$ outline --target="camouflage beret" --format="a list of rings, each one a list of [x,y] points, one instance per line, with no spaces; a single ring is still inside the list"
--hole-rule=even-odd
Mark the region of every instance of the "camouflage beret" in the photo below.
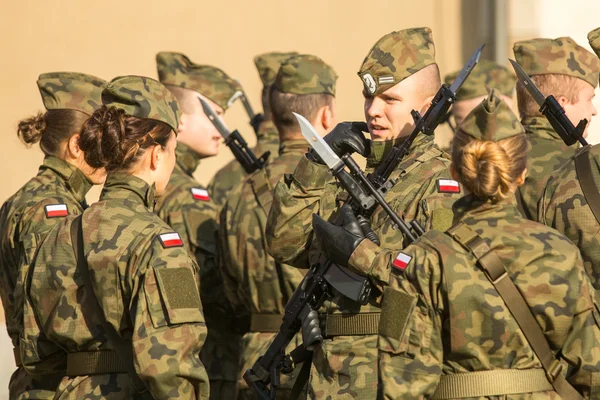
[[[598,57],[600,57],[600,27],[589,32],[587,37],[590,45]]]
[[[80,111],[90,115],[102,105],[101,94],[107,83],[101,79],[87,74],[72,72],[53,72],[41,74],[38,79],[37,84],[41,94],[44,105],[47,110],[60,109],[71,109]]]
[[[431,30],[427,28],[412,28],[399,31],[392,32],[382,37],[372,48],[364,60],[358,74],[363,81],[366,91],[372,95],[378,95],[425,67],[435,63],[435,50]]]
[[[486,96],[488,92],[487,88],[491,89],[496,88],[501,94],[511,97],[515,88],[516,80],[516,76],[510,72],[507,68],[489,60],[480,60],[457,93],[457,101],[476,98],[482,96]],[[457,71],[448,75],[444,78],[445,84],[451,85],[461,71]]]
[[[105,106],[112,106],[123,110],[126,114],[140,118],[152,119],[166,123],[177,133],[178,126],[180,115],[180,110],[176,99],[172,93],[161,83],[151,78],[138,76],[121,76],[110,81],[102,93],[102,101]]]
[[[274,82],[282,62],[294,55],[299,54],[295,52],[272,52],[258,55],[253,59],[260,76],[260,78],[264,86],[272,85]]]
[[[193,64],[188,57],[180,53],[170,52],[159,52],[156,57],[159,79],[163,84],[175,86],[196,91],[226,110],[231,104],[243,91],[239,83],[230,77],[222,70],[213,66]]]
[[[333,69],[318,57],[311,55],[297,55],[291,57],[282,63],[272,86],[279,91],[284,93],[297,94],[328,94],[335,95],[337,75]]]
[[[597,56],[577,44],[574,40],[569,37],[562,37],[555,39],[547,39],[541,38],[518,42],[514,44],[513,49],[516,61],[520,64],[525,72],[530,76],[549,74],[559,74],[566,75],[581,79],[589,83],[595,88],[598,84],[598,75],[600,72],[600,61]]]
[[[460,130],[478,140],[486,140],[497,141],[526,132],[524,128],[517,117],[506,103],[505,101],[501,99],[498,89],[493,89],[483,101],[465,117],[459,128]]]

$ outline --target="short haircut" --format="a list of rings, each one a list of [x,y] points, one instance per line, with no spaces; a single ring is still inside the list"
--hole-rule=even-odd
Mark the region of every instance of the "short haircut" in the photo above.
[[[270,120],[271,118],[270,94],[270,93],[272,85],[266,85],[262,87],[261,97],[264,119],[266,120]]]
[[[278,130],[281,140],[284,140],[295,136],[300,129],[293,112],[304,116],[307,120],[312,121],[316,116],[318,111],[323,107],[331,107],[333,104],[334,96],[330,94],[296,94],[284,93],[279,91],[273,87],[270,93],[270,105],[274,123]]]
[[[430,64],[419,71],[414,75],[422,80],[422,93],[425,98],[433,96],[438,92],[442,84],[439,68],[437,64]]]
[[[542,75],[536,75],[531,77],[532,81],[545,96],[553,95],[555,97],[565,97],[569,103],[576,103],[579,98],[579,94],[586,84],[590,85],[581,79],[563,74],[546,74]],[[540,106],[535,101],[526,88],[518,81],[516,88],[517,88],[517,93],[518,107],[520,118],[542,117],[542,115],[539,111]]]
[[[165,85],[173,94],[176,98],[179,104],[181,111],[187,114],[194,114],[201,105],[200,101],[198,100],[197,93],[191,89],[187,89],[172,85]]]

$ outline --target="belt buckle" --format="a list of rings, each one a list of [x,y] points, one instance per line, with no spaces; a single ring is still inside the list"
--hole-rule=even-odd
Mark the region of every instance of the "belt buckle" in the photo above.
[[[560,362],[559,360],[555,359],[551,364],[547,371],[546,370],[546,375],[550,382],[551,383],[553,383],[560,374],[562,372],[563,366]]]

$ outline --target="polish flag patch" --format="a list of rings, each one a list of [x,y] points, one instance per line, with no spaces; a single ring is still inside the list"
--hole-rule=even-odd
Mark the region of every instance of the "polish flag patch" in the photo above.
[[[192,188],[191,191],[192,194],[194,199],[199,200],[206,201],[210,200],[210,198],[207,190],[198,188]]]
[[[412,257],[404,253],[400,252],[393,262],[393,265],[397,268],[403,270],[405,270],[408,265],[412,259]]]
[[[163,248],[182,247],[183,243],[178,233],[174,232],[172,233],[168,233],[159,235],[159,239]]]
[[[449,179],[443,179],[439,178],[441,179],[437,179],[438,192],[441,193],[460,193],[461,191],[459,182]]]
[[[47,218],[65,217],[69,215],[69,213],[66,204],[53,204],[51,205],[46,205],[45,208],[45,213]]]

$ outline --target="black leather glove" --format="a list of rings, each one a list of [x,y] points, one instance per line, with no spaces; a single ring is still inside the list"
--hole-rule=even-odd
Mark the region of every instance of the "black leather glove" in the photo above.
[[[345,204],[340,208],[341,218],[341,226],[337,226],[328,222],[317,215],[313,213],[313,229],[320,244],[328,259],[334,263],[340,266],[348,267],[348,262],[352,253],[365,238],[363,231],[360,226],[358,221],[349,205]]]
[[[312,309],[307,305],[306,305],[301,314],[302,322],[302,333],[303,345],[309,350],[314,350],[314,347],[321,344],[323,340],[322,332],[320,326],[319,315],[317,311]]]
[[[367,123],[362,122],[343,122],[338,124],[335,128],[324,137],[325,140],[336,154],[341,157],[345,154],[351,154],[356,152],[365,157],[369,156],[370,150],[369,140],[364,136],[363,132],[368,131]],[[323,164],[323,162],[316,152],[312,148],[307,155],[313,161]]]

